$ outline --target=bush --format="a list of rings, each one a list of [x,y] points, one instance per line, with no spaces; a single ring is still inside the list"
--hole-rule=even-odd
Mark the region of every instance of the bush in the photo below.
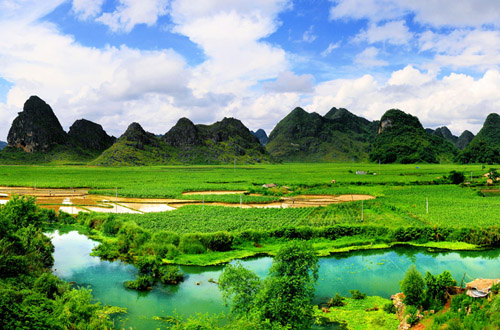
[[[233,240],[233,236],[226,232],[217,232],[211,233],[201,235],[200,240],[203,245],[208,249],[212,251],[229,251],[231,248]]]
[[[498,283],[497,283],[493,285],[492,284],[491,291],[492,293],[496,295],[497,294],[500,292],[500,282]]]
[[[387,303],[383,306],[383,310],[387,313],[391,314],[395,314],[396,312],[396,307],[395,307],[393,302],[392,301]]]
[[[366,298],[366,293],[363,293],[358,290],[349,290],[350,294],[351,294],[353,299],[361,300]]]
[[[129,289],[137,290],[142,291],[151,290],[152,280],[151,276],[147,275],[139,275],[136,280],[132,281],[126,281],[124,282],[124,286]]]
[[[417,307],[410,305],[408,306],[406,306],[405,314],[407,315],[407,323],[411,325],[413,325],[418,322],[418,311]]]
[[[59,211],[57,218],[59,223],[68,224],[72,224],[76,223],[76,220],[74,216],[63,211]]]
[[[412,265],[407,272],[404,277],[400,284],[402,290],[405,295],[405,304],[419,307],[422,303],[424,299],[424,288],[425,284],[423,279],[420,273],[416,269],[415,265]]]
[[[156,242],[160,242],[168,244],[172,244],[176,246],[178,246],[180,241],[180,237],[179,234],[173,232],[165,231],[157,231],[159,232],[155,232],[152,236],[152,241]]]
[[[330,300],[328,303],[328,307],[340,307],[345,305],[346,303],[344,302],[345,298],[338,293],[336,293],[334,297],[330,299]]]
[[[200,242],[199,235],[197,234],[184,234],[180,239],[179,246],[179,250],[186,254],[202,254],[206,252],[206,249],[204,245]]]
[[[182,281],[183,281],[184,275],[180,270],[178,266],[168,265],[164,266],[161,266],[160,271],[160,276],[161,274],[160,281],[164,284],[177,284]]]
[[[111,236],[116,236],[116,235],[119,231],[123,223],[123,221],[119,219],[117,219],[115,215],[111,214],[104,220],[104,221],[101,228],[104,235]]]

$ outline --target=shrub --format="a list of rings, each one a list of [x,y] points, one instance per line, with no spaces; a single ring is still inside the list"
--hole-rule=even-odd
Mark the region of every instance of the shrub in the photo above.
[[[115,236],[119,231],[123,223],[123,221],[116,218],[116,216],[112,214],[110,214],[104,221],[101,228],[103,233],[108,236]]]
[[[126,281],[124,282],[124,286],[129,289],[137,290],[142,291],[151,290],[152,280],[151,276],[147,275],[139,275],[136,280],[132,281]]]
[[[416,269],[415,265],[412,265],[407,272],[404,277],[400,284],[402,290],[405,295],[405,304],[415,306],[420,306],[424,299],[424,288],[425,284],[423,279],[420,273]]]
[[[418,322],[418,311],[417,307],[410,305],[406,307],[405,313],[407,316],[407,323],[411,325],[413,325]]]
[[[393,302],[392,301],[387,303],[383,306],[383,310],[387,313],[391,314],[395,314],[396,312],[396,308]]]
[[[76,220],[74,216],[63,211],[59,211],[57,218],[58,218],[58,222],[65,224],[72,224],[76,223]]]
[[[231,248],[233,240],[233,236],[226,232],[217,232],[211,233],[201,235],[200,240],[203,245],[208,249],[212,251],[229,251]]]
[[[178,266],[168,265],[164,266],[160,266],[160,274],[161,275],[160,280],[163,284],[177,284],[183,280],[184,276],[184,275],[180,270]]]
[[[200,242],[199,235],[197,234],[185,234],[180,238],[179,247],[180,251],[181,251],[186,254],[202,254],[206,252],[206,249],[204,245]]]
[[[330,299],[330,300],[328,303],[328,307],[340,307],[345,305],[346,303],[344,302],[345,298],[338,293],[336,293],[334,297]]]
[[[176,246],[178,246],[180,241],[180,237],[179,234],[173,232],[167,231],[158,231],[153,234],[151,240],[155,242],[160,242],[168,244],[172,244]]]
[[[493,285],[492,284],[491,291],[493,294],[498,294],[500,290],[500,283],[497,283]]]
[[[350,294],[351,294],[353,299],[361,300],[366,298],[366,293],[363,293],[356,289],[357,290],[349,290]]]

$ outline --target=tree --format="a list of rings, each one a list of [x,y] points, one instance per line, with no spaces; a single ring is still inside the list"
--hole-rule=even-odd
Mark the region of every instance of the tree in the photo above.
[[[400,286],[405,296],[405,304],[420,307],[424,299],[424,290],[425,284],[421,274],[417,270],[415,265],[412,265],[408,270],[400,284]]]
[[[228,266],[223,272],[219,280],[224,299],[233,298],[232,302],[231,311],[241,316],[246,314],[256,319],[262,324],[268,324],[279,327],[289,327],[293,329],[309,329],[313,319],[313,310],[312,301],[314,294],[314,285],[318,278],[318,259],[314,253],[311,244],[305,241],[291,241],[279,250],[273,261],[268,277],[262,283],[255,274],[238,264],[234,266]]]
[[[227,303],[228,300],[232,298],[231,313],[238,315],[245,315],[255,308],[255,297],[261,286],[261,281],[257,275],[251,271],[243,267],[240,262],[235,264],[226,266],[219,279],[219,288],[222,292],[223,300]]]

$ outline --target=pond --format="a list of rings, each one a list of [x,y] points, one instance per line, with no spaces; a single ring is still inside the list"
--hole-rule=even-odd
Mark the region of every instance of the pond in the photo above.
[[[63,234],[56,232],[49,234],[55,247],[54,256],[55,260],[54,269],[56,275],[69,282],[74,282],[79,286],[92,288],[93,296],[103,304],[128,308],[128,313],[115,322],[121,327],[139,329],[155,329],[164,326],[158,321],[153,320],[153,316],[167,316],[176,313],[186,316],[198,313],[208,313],[212,314],[229,311],[223,305],[220,293],[216,284],[210,283],[209,279],[217,280],[224,266],[208,267],[180,266],[186,276],[184,282],[176,286],[157,285],[151,292],[143,293],[123,288],[123,281],[133,280],[137,271],[133,266],[118,262],[102,261],[98,258],[89,255],[93,247],[98,243],[75,231]],[[388,250],[376,250],[337,254],[331,257],[320,259],[319,279],[316,286],[315,303],[323,302],[337,293],[349,297],[349,290],[357,289],[370,295],[376,295],[388,298],[399,290],[399,284],[410,264],[415,264],[420,272],[430,271],[436,275],[448,269],[459,284],[464,276],[466,282],[476,278],[498,278],[500,274],[500,249],[481,251],[457,252],[428,252],[423,249],[399,247]],[[270,256],[240,261],[244,266],[252,270],[262,277],[266,276],[272,262]]]

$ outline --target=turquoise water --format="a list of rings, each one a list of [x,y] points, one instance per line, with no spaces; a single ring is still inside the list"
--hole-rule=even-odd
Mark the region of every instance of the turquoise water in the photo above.
[[[168,316],[175,312],[181,315],[192,315],[196,313],[217,313],[229,311],[223,305],[217,285],[210,283],[209,279],[217,280],[224,266],[210,267],[182,266],[181,269],[186,275],[185,281],[176,286],[157,286],[151,292],[143,293],[125,289],[123,285],[124,280],[133,280],[137,271],[133,266],[118,262],[102,261],[88,254],[97,243],[74,231],[61,235],[57,232],[50,234],[55,248],[54,256],[55,260],[54,270],[59,277],[69,282],[74,282],[80,286],[91,288],[95,298],[103,304],[128,308],[128,314],[117,321],[122,328],[151,329],[163,328],[164,324],[153,320],[153,316]],[[337,254],[333,257],[321,258],[319,278],[316,288],[316,303],[322,302],[333,296],[336,292],[349,297],[349,290],[357,289],[370,295],[377,295],[388,298],[399,290],[399,283],[412,263],[424,274],[426,270],[436,274],[448,269],[459,284],[466,273],[465,282],[477,278],[500,278],[500,249],[486,251],[430,253],[422,249],[403,247],[389,250],[364,251],[345,254]],[[254,271],[261,277],[265,277],[273,261],[269,256],[241,261],[244,266]]]

